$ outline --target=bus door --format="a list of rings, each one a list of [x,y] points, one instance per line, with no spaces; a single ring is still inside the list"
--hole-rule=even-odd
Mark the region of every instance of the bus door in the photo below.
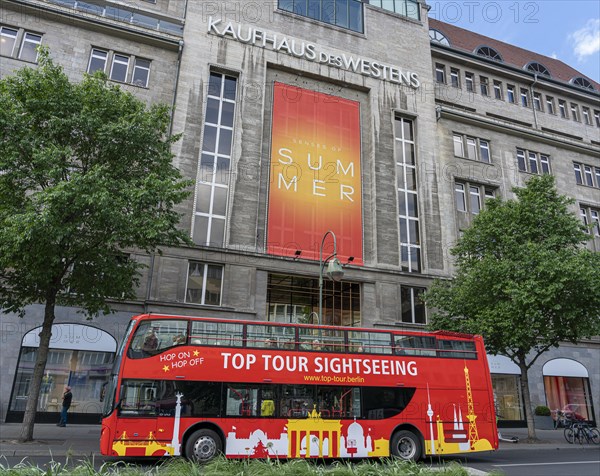
[[[152,380],[142,380],[124,379],[120,391],[118,406],[118,416],[116,425],[115,440],[120,440],[126,445],[128,441],[133,443],[126,456],[138,456],[136,447],[141,452],[139,456],[148,456],[142,442],[151,442],[162,438],[157,433],[157,418],[158,414],[157,401],[159,382]]]

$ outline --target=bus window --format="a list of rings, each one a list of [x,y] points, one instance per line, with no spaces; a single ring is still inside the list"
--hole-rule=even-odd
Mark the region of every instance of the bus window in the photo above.
[[[226,407],[226,416],[239,416],[246,417],[257,416],[258,401],[260,386],[256,386],[247,384],[227,384]]]
[[[360,388],[321,386],[317,388],[317,400],[316,409],[323,419],[331,418],[335,419],[346,418],[361,417],[361,409]]]
[[[362,331],[349,331],[349,351],[359,353],[382,354],[388,355],[392,353],[392,339],[391,334],[385,333]]]
[[[215,346],[238,347],[243,346],[243,325],[239,324],[222,322],[200,321],[193,321],[191,330],[190,341],[192,345],[208,345]]]
[[[314,398],[315,387],[302,385],[293,386],[289,385],[283,385],[282,390],[280,404],[280,416],[284,418],[305,418],[312,412],[315,407]]]
[[[443,339],[438,339],[438,353],[439,357],[449,358],[477,359],[477,355],[474,341],[447,340]]]
[[[324,351],[331,352],[344,352],[344,331],[335,329],[300,328],[299,329],[299,336],[300,350]]]
[[[157,416],[157,411],[156,402],[158,391],[158,382],[151,380],[124,380],[122,385],[120,395],[119,416]]]
[[[169,348],[186,342],[187,338],[187,322],[183,320],[151,320],[149,321],[143,321],[138,327],[135,333],[130,347],[128,350],[128,357],[133,358],[145,358],[159,353]]]
[[[408,388],[404,387],[400,388],[382,387],[363,387],[362,392],[364,407],[364,416],[370,420],[374,420],[390,418],[398,415],[404,410],[411,400],[415,392],[415,388]]]
[[[423,336],[395,335],[395,353],[398,355],[436,356],[436,342],[434,337]]]
[[[292,327],[263,325],[247,325],[247,334],[246,347],[262,348],[286,348],[285,344],[290,341],[294,342],[295,338],[295,329]]]

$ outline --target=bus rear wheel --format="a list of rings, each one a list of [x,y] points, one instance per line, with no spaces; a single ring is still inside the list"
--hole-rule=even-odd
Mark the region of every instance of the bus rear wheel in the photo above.
[[[213,459],[221,453],[223,449],[222,440],[217,434],[217,433],[209,429],[201,429],[194,432],[189,438],[186,443],[185,454],[188,459],[201,463],[206,463]]]
[[[404,460],[416,462],[421,458],[422,450],[420,438],[413,432],[406,430],[402,430],[395,433],[392,438],[391,445],[391,455]]]

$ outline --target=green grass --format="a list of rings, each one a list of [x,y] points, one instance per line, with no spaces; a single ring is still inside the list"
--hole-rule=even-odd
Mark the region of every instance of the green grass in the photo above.
[[[396,460],[388,460],[379,462],[365,461],[355,463],[337,461],[326,465],[321,462],[298,460],[282,462],[275,460],[228,460],[224,458],[218,458],[209,464],[201,466],[182,459],[175,459],[162,462],[149,469],[144,469],[137,466],[120,462],[116,463],[104,463],[98,470],[94,469],[93,461],[69,462],[63,465],[54,461],[41,468],[24,462],[11,467],[0,462],[0,476],[141,476],[312,476],[468,476],[467,471],[456,463],[433,469],[426,465],[410,463]]]

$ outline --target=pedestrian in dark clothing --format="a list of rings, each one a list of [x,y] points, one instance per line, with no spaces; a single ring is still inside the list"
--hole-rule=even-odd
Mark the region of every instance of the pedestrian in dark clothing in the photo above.
[[[67,417],[67,412],[71,405],[72,399],[71,386],[65,386],[65,391],[63,395],[62,407],[61,412],[60,420],[57,426],[62,427],[66,427]]]

